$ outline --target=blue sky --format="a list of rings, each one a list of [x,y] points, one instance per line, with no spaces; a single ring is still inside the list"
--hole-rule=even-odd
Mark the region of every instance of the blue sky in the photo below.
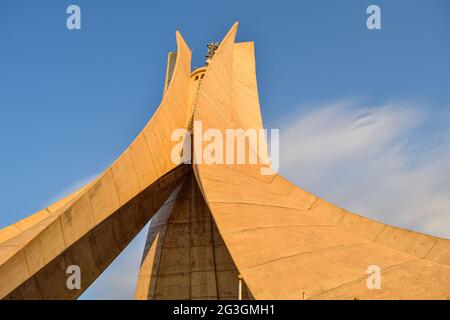
[[[258,80],[262,112],[266,127],[281,127],[282,172],[297,184],[352,210],[402,226],[443,236],[450,236],[450,204],[446,197],[450,189],[450,133],[450,1],[220,1],[123,1],[5,0],[0,2],[0,135],[1,139],[0,194],[0,228],[16,221],[69,193],[102,171],[120,154],[147,122],[161,99],[167,51],[175,49],[175,30],[179,30],[193,51],[193,67],[202,65],[207,42],[220,40],[235,20],[240,21],[237,41],[255,40]],[[85,298],[130,298],[145,235],[141,234],[85,294]],[[382,30],[370,31],[366,28],[366,8],[371,4],[380,5],[382,15]],[[70,31],[66,28],[66,7],[72,4],[81,6],[82,29]],[[415,202],[426,197],[432,204]],[[320,145],[334,151],[326,153]]]

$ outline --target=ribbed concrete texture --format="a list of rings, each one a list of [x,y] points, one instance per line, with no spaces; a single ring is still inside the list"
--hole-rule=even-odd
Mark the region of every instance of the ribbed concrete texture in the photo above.
[[[238,299],[238,271],[232,260],[230,255],[199,189],[194,175],[190,174],[179,188],[177,188],[156,215],[152,218],[142,261],[136,293],[136,299]],[[244,285],[243,292],[243,299],[250,299],[251,297]]]
[[[180,163],[184,153],[173,149],[178,142],[171,139],[173,131],[181,128],[193,133],[193,140],[197,142],[194,121],[202,121],[203,132],[214,128],[225,137],[227,129],[263,129],[259,103],[253,42],[235,43],[237,22],[226,35],[207,66],[191,71],[191,52],[179,33],[176,33],[177,51],[169,53],[162,101],[152,118],[121,156],[96,179],[71,195],[44,209],[0,231],[0,299],[76,299],[97,278],[150,220],[150,226],[139,274],[136,291],[136,299],[238,299],[238,274],[243,278],[242,299],[450,299],[450,241],[384,224],[346,211],[294,185],[279,175],[261,175],[267,164]],[[81,268],[81,289],[67,289],[67,266],[76,265]],[[367,285],[369,266],[376,266],[380,272],[381,286],[375,289]],[[195,142],[193,158],[200,157]]]

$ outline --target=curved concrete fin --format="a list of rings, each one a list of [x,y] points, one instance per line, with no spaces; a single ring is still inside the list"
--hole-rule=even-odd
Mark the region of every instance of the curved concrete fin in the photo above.
[[[261,176],[262,164],[250,165],[196,163],[193,168],[203,195],[232,258],[255,299],[450,299],[450,241],[391,226],[353,214],[323,200],[291,183],[279,175]],[[260,118],[259,105],[255,100],[255,75],[243,76],[244,69],[254,71],[251,55],[232,54],[243,48],[234,43],[235,29],[233,27],[222,42],[207,71],[198,95],[195,116],[195,121],[202,121],[204,131],[212,128],[220,130],[224,137],[226,128],[260,128],[260,121],[252,122],[253,117]],[[373,290],[368,283],[368,272],[381,272],[381,288]],[[252,102],[242,94],[246,87],[251,88]],[[248,102],[253,105],[248,109]]]
[[[189,97],[191,52],[178,31],[177,33],[177,56],[171,80],[159,106],[150,120],[137,137],[112,165],[90,184],[56,204],[49,207],[55,210],[49,214],[39,212],[34,219],[28,219],[26,228],[15,233],[16,226],[8,228],[14,233],[4,233],[4,240],[0,244],[0,298],[63,299],[72,299],[78,297],[103,271],[141,229],[164,202],[190,168],[172,161],[170,136],[175,129],[186,128],[191,112],[189,105]],[[82,272],[81,290],[69,290],[66,285],[67,276],[66,268],[71,265],[78,265]]]

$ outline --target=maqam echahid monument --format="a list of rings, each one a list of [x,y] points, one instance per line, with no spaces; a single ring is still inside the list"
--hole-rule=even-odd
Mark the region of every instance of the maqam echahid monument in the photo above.
[[[0,299],[76,299],[87,289],[150,220],[150,225],[137,282],[135,298],[141,299],[450,299],[450,241],[388,225],[346,211],[294,185],[279,175],[261,175],[260,164],[176,164],[171,158],[171,133],[178,128],[190,129],[193,121],[202,121],[203,129],[216,128],[224,132],[228,128],[263,128],[258,99],[253,42],[235,43],[236,22],[218,46],[211,45],[207,66],[191,71],[191,52],[180,34],[176,33],[177,51],[169,53],[164,93],[161,103],[153,116],[137,137],[113,164],[93,181],[60,201],[0,231]],[[81,289],[69,289],[67,285],[67,268],[73,265],[79,266],[81,273]],[[381,273],[381,286],[378,290],[367,286],[367,267],[377,265]]]

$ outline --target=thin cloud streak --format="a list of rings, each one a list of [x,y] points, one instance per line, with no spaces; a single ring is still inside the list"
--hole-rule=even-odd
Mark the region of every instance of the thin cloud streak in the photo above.
[[[398,226],[443,237],[450,237],[450,154],[450,129],[428,130],[432,123],[439,121],[426,113],[426,108],[417,105],[399,102],[367,107],[355,101],[339,101],[315,107],[314,111],[305,114],[299,113],[288,121],[278,121],[278,127],[282,128],[280,134],[280,150],[281,173],[298,185],[340,206],[357,213]]]

